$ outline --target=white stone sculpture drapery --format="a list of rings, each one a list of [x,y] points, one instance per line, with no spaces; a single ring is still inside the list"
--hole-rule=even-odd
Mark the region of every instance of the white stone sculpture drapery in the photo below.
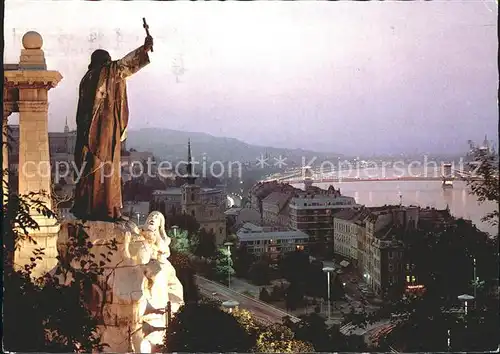
[[[104,265],[104,273],[93,287],[89,306],[102,323],[99,327],[104,342],[111,346],[106,350],[113,352],[147,352],[153,347],[163,342],[166,324],[165,309],[170,301],[173,316],[183,304],[183,287],[176,275],[176,271],[168,259],[170,255],[170,240],[165,233],[164,218],[161,213],[153,212],[148,217],[145,225],[141,231],[133,222],[117,223],[98,221],[90,221],[80,225],[81,221],[72,221],[63,224],[58,239],[58,249],[60,256],[64,257],[69,243],[69,237],[75,237],[79,228],[83,227],[92,245],[91,251],[99,261],[101,253],[107,254],[109,244],[112,239],[116,240],[117,250],[109,257],[110,261]],[[67,277],[62,281],[66,283],[71,282],[71,277]],[[79,262],[73,262],[72,267],[79,268]]]

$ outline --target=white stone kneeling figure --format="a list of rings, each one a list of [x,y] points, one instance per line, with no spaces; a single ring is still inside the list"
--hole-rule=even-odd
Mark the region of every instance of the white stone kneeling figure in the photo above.
[[[168,260],[170,253],[170,247],[171,240],[167,235],[165,231],[165,218],[160,212],[154,211],[148,217],[141,233],[142,236],[151,247],[151,258],[145,266],[145,270],[144,274],[149,281],[147,288],[147,294],[150,306],[157,310],[164,310],[170,301],[172,316],[176,313],[183,304],[183,287],[176,275],[175,269]],[[166,327],[166,315],[158,313],[148,313],[143,316],[143,321],[155,327]],[[155,331],[145,337],[148,342],[140,346],[145,349],[151,344],[157,345],[162,343],[164,338],[164,331]]]
[[[109,352],[124,352],[128,351],[145,353],[150,352],[152,347],[163,343],[166,324],[165,308],[170,300],[172,315],[183,305],[183,287],[176,275],[175,269],[168,260],[170,253],[170,238],[166,237],[163,214],[154,212],[149,215],[144,229],[140,230],[133,222],[119,223],[91,221],[84,224],[92,246],[91,252],[96,255],[96,260],[100,259],[99,253],[108,253],[107,245],[111,239],[116,239],[118,249],[109,256],[110,260],[104,266],[104,273],[93,286],[88,303],[91,310],[100,320],[99,326],[103,342],[110,345]],[[78,229],[77,222],[69,222],[64,224],[59,234],[58,245],[59,254],[65,258],[70,236],[75,237]],[[72,281],[72,276],[65,277],[61,274],[60,280],[66,284]],[[73,262],[74,268],[79,268],[79,262]]]

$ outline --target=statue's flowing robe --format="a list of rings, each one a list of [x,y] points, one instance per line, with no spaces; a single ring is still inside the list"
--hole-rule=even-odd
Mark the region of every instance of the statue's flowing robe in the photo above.
[[[121,216],[122,201],[121,186],[121,142],[125,140],[129,114],[126,87],[126,78],[137,72],[149,63],[149,56],[142,45],[121,59],[107,64],[96,69],[90,69],[83,78],[80,84],[77,114],[77,136],[75,150],[75,165],[77,169],[77,184],[75,190],[74,205],[72,211],[76,217],[91,220],[102,220],[115,219]]]

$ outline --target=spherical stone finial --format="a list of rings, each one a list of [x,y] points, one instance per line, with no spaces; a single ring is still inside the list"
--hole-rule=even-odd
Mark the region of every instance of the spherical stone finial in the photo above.
[[[33,31],[30,31],[25,33],[22,39],[22,43],[24,48],[27,49],[41,49],[43,44],[43,40],[41,35],[37,32]]]

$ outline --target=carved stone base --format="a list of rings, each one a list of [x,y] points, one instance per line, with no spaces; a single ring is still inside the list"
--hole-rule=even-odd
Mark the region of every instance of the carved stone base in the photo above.
[[[135,224],[130,221],[116,223],[110,222],[73,220],[62,224],[57,243],[59,254],[64,260],[67,255],[67,250],[75,239],[82,236],[84,232],[88,237],[85,241],[92,244],[90,251],[95,255],[94,262],[98,263],[103,259],[101,255],[106,255],[110,260],[105,260],[102,266],[104,271],[88,295],[87,303],[91,311],[99,320],[99,329],[103,343],[109,344],[105,352],[148,352],[153,345],[162,343],[166,324],[165,308],[154,308],[151,304],[158,306],[165,306],[169,299],[176,299],[172,307],[179,305],[179,282],[170,263],[161,263],[150,257],[154,254],[152,244],[145,239]],[[73,261],[71,266],[80,268],[80,263]],[[111,252],[110,248],[113,242],[118,249]],[[182,285],[180,285],[180,300],[182,303]],[[68,284],[71,279],[60,279]]]

